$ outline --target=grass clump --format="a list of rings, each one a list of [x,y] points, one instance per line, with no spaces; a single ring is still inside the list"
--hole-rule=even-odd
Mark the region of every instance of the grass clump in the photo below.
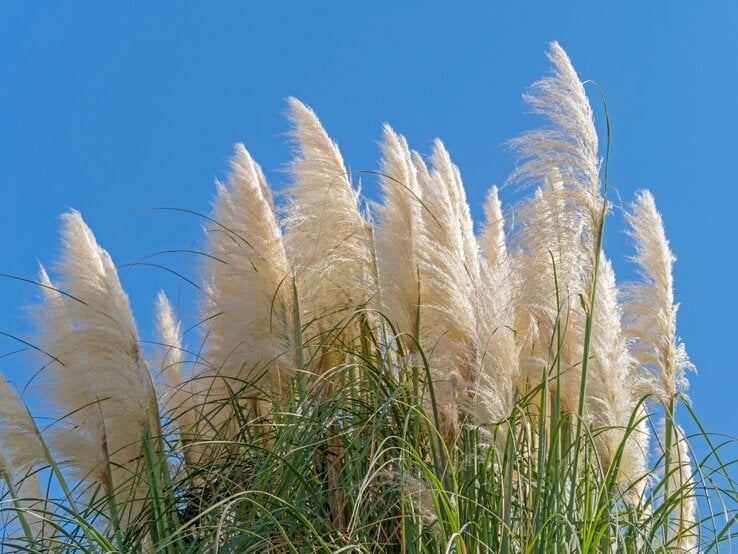
[[[63,254],[52,281],[42,267],[38,283],[45,301],[33,309],[40,329],[33,346],[43,363],[34,387],[46,399],[35,419],[7,382],[0,389],[0,471],[7,488],[0,510],[5,520],[3,549],[32,552],[480,552],[711,552],[731,542],[736,515],[736,483],[717,439],[702,430],[684,393],[691,364],[677,335],[671,271],[673,258],[651,194],[639,194],[627,217],[642,281],[621,286],[601,248],[606,214],[607,156],[602,167],[591,110],[582,84],[561,47],[551,45],[552,74],[534,85],[526,99],[550,124],[511,141],[520,161],[510,179],[536,192],[511,210],[507,225],[495,187],[487,197],[487,222],[476,236],[459,171],[439,140],[428,161],[387,125],[379,181],[385,200],[366,216],[337,148],[308,106],[289,100],[297,151],[286,201],[275,203],[262,171],[242,146],[237,146],[228,183],[219,184],[212,217],[205,217],[208,246],[204,256],[199,345],[191,350],[164,292],[157,301],[158,348],[146,357],[113,262],[76,211],[63,216]],[[689,437],[676,421],[677,412],[691,416],[700,433]]]

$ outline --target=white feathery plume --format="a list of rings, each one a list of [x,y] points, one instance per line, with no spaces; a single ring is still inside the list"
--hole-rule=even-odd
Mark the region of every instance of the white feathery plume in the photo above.
[[[138,504],[130,501],[131,483],[140,464],[142,431],[146,428],[158,434],[159,416],[153,384],[142,352],[127,298],[121,287],[115,268],[107,252],[100,247],[77,211],[62,215],[63,257],[57,268],[61,276],[59,289],[54,288],[42,269],[41,277],[46,303],[37,312],[42,333],[39,341],[40,349],[49,355],[43,359],[47,364],[43,376],[43,391],[56,407],[59,420],[49,438],[49,444],[58,456],[57,460],[71,467],[75,476],[88,482],[103,484],[107,492],[114,494],[116,502],[131,509],[123,516],[123,524],[135,514]],[[147,493],[141,488],[133,495],[140,499]]]
[[[457,189],[462,185],[457,179],[448,155],[441,143],[437,141],[434,148],[433,169],[429,173],[420,156],[414,156],[423,198],[423,230],[418,245],[420,277],[423,289],[420,320],[421,342],[428,350],[433,381],[442,419],[442,432],[447,439],[455,435],[457,412],[457,391],[466,394],[474,389],[478,374],[476,355],[477,308],[473,301],[474,285],[473,274],[467,266],[467,256],[470,250],[459,215],[460,209],[459,203],[464,194]]]
[[[43,518],[34,515],[32,510],[46,505],[41,492],[38,476],[33,471],[37,464],[47,462],[46,452],[40,438],[38,429],[27,408],[10,383],[0,374],[0,482],[3,477],[12,481],[13,491],[17,496],[15,500],[19,508],[24,511],[24,517],[33,535],[38,538],[43,532]]]
[[[248,383],[272,392],[280,390],[292,365],[291,337],[292,297],[291,272],[287,261],[281,233],[273,208],[271,194],[260,168],[240,143],[236,148],[227,185],[218,183],[213,219],[217,223],[208,228],[208,256],[204,269],[206,300],[203,317],[207,334],[204,356],[210,368],[206,373],[217,375],[226,381],[205,392],[228,395],[226,389],[238,390]],[[209,379],[197,378],[198,387],[207,385]]]
[[[605,207],[600,188],[599,173],[598,142],[591,109],[582,84],[563,49],[554,41],[548,55],[554,66],[553,74],[535,83],[525,98],[535,113],[542,115],[550,121],[549,127],[527,133],[511,142],[519,154],[521,163],[509,179],[524,185],[532,184],[546,187],[528,207],[534,213],[522,216],[523,226],[528,226],[521,243],[524,256],[518,258],[523,281],[529,281],[520,302],[528,307],[519,311],[525,321],[518,328],[522,340],[541,345],[551,340],[557,315],[561,317],[564,341],[561,357],[565,372],[562,395],[565,411],[576,411],[579,393],[578,387],[586,310],[590,312],[595,278],[594,271],[599,248],[597,242]],[[530,344],[521,344],[526,367],[539,375],[527,375],[538,382],[543,362],[551,359],[547,352],[526,353]],[[561,305],[552,311],[547,303],[556,296],[553,281],[552,256],[557,263],[556,272],[561,295]],[[541,309],[548,313],[538,325]]]
[[[303,324],[318,320],[321,330],[329,329],[351,314],[350,310],[366,304],[375,294],[375,288],[370,226],[359,211],[359,195],[352,187],[338,147],[329,137],[314,112],[295,98],[289,98],[290,119],[294,127],[292,133],[299,153],[290,166],[294,181],[287,192],[290,202],[287,208],[285,240],[289,259],[294,269]]]
[[[14,475],[23,474],[38,463],[46,461],[45,450],[40,440],[39,432],[25,405],[9,382],[8,383],[0,373],[0,451],[5,463],[5,470]]]
[[[697,501],[694,488],[693,470],[689,452],[689,445],[683,430],[679,425],[673,424],[674,437],[670,448],[671,452],[671,463],[669,467],[668,484],[669,494],[679,494],[679,501],[675,513],[676,521],[672,524],[675,528],[670,528],[671,534],[676,533],[676,551],[680,553],[698,553],[697,542]]]
[[[433,146],[432,161],[433,168],[439,179],[446,186],[451,204],[455,211],[457,223],[459,230],[463,256],[463,263],[467,274],[473,283],[479,282],[479,247],[474,232],[474,226],[459,168],[452,162],[449,153],[440,139],[436,139]]]
[[[631,229],[630,233],[635,243],[636,254],[632,259],[639,267],[642,282],[628,284],[625,290],[626,294],[625,314],[626,332],[633,340],[633,354],[644,370],[639,374],[645,385],[641,392],[654,394],[666,405],[689,386],[685,370],[695,369],[688,357],[685,347],[678,337],[676,331],[676,321],[678,305],[674,303],[672,267],[675,260],[666,237],[662,219],[656,208],[653,197],[649,191],[642,191],[637,196],[630,213],[626,213],[626,219]]]
[[[641,395],[652,394],[665,406],[665,426],[672,429],[671,443],[664,446],[670,453],[671,460],[666,469],[669,473],[669,492],[680,494],[675,516],[679,529],[676,548],[681,552],[696,552],[696,535],[693,529],[696,521],[696,503],[692,490],[692,472],[688,454],[688,443],[681,428],[673,422],[673,401],[689,387],[685,372],[694,368],[688,357],[685,347],[676,334],[676,319],[678,306],[674,302],[672,267],[675,260],[666,237],[662,219],[656,208],[653,197],[647,190],[638,193],[626,220],[630,227],[630,234],[635,243],[636,254],[632,259],[639,267],[641,282],[628,284],[625,290],[625,332],[633,341],[632,352],[639,365],[637,376]]]
[[[469,357],[476,327],[475,316],[476,312],[473,299],[475,288],[479,281],[479,261],[478,250],[464,190],[457,168],[452,164],[448,152],[440,141],[435,140],[432,158],[432,170],[428,179],[421,182],[425,209],[423,216],[425,220],[423,240],[421,250],[424,256],[422,271],[429,291],[428,302],[436,311],[437,321],[426,321],[428,327],[441,327],[440,333],[448,336],[447,346],[457,352],[453,356],[461,360]],[[456,367],[463,379],[473,379],[472,369],[463,362]],[[443,323],[443,312],[452,319]]]
[[[521,207],[518,219],[519,227],[513,237],[516,308],[515,313],[521,369],[519,387],[524,390],[540,382],[544,368],[549,369],[552,380],[554,374],[552,364],[557,357],[561,368],[561,389],[562,410],[571,413],[575,412],[578,400],[585,316],[580,299],[585,293],[585,255],[582,245],[583,222],[568,210],[562,194],[563,185],[554,171],[547,183],[536,191],[535,196]]]
[[[550,121],[550,126],[527,133],[513,140],[511,144],[518,152],[522,163],[511,175],[510,180],[523,184],[539,185],[550,177],[552,171],[556,171],[562,183],[562,193],[572,211],[586,220],[585,238],[593,241],[603,214],[603,199],[601,195],[599,176],[600,162],[598,155],[598,140],[591,108],[583,86],[565,52],[557,43],[553,42],[547,55],[554,65],[553,74],[533,84],[529,93],[523,98],[532,108],[533,112],[542,115]],[[597,252],[589,252],[591,265]]]
[[[507,244],[504,226],[504,217],[502,211],[502,206],[499,198],[497,186],[493,186],[489,191],[487,195],[484,207],[486,222],[479,236],[479,244],[484,255],[490,267],[509,265]]]
[[[423,285],[419,273],[419,242],[422,231],[422,194],[415,165],[406,140],[386,125],[384,130],[382,174],[380,178],[384,200],[378,211],[375,235],[381,293],[379,310],[390,316],[398,332],[413,336],[416,332],[416,322]],[[407,348],[414,350],[413,340],[404,341]]]
[[[487,424],[509,416],[514,404],[518,367],[514,333],[511,329],[513,324],[512,304],[509,299],[510,287],[510,269],[504,242],[504,223],[500,213],[498,235],[502,235],[501,249],[494,264],[482,257],[480,247],[474,234],[474,226],[458,167],[453,164],[447,150],[439,140],[434,143],[433,162],[434,172],[447,187],[450,204],[454,207],[458,230],[455,240],[463,265],[456,269],[458,286],[466,290],[472,310],[465,324],[474,327],[468,338],[472,343],[471,376],[461,382],[459,405],[477,424]],[[458,305],[459,310],[469,310],[463,305]]]
[[[597,435],[596,440],[599,454],[605,469],[611,463],[625,437],[625,431],[636,408],[638,400],[634,361],[629,350],[629,343],[622,330],[622,310],[619,303],[619,294],[612,265],[608,259],[601,255],[597,285],[597,308],[594,314],[591,351],[593,358],[587,384],[586,413],[594,430],[607,429]],[[625,485],[638,483],[629,493],[635,501],[640,500],[645,489],[648,470],[649,429],[646,420],[638,413],[639,420],[624,446],[619,468],[618,482]]]
[[[507,251],[502,210],[495,186],[489,192],[485,207],[487,221],[480,238],[480,246],[483,254],[480,258],[480,281],[475,291],[478,304],[477,329],[478,356],[481,369],[479,380],[466,411],[481,423],[500,420],[510,415],[514,407],[519,368],[514,329],[515,321],[513,299],[511,263]]]
[[[288,256],[294,271],[301,322],[304,327],[312,326],[312,333],[306,332],[307,343],[312,341],[321,351],[314,359],[317,372],[323,373],[341,364],[341,352],[323,339],[358,345],[366,316],[353,317],[357,310],[375,301],[377,290],[375,262],[371,227],[359,211],[359,193],[353,189],[337,145],[330,139],[314,112],[295,98],[289,98],[289,116],[293,126],[292,135],[297,148],[297,154],[291,165],[293,182],[287,193],[290,202],[287,206],[285,224],[285,240]],[[339,491],[330,496],[328,503],[340,522],[342,512],[336,509],[344,502]],[[327,477],[330,488],[336,481],[336,468],[331,468]]]
[[[161,291],[157,295],[156,310],[156,326],[159,338],[159,351],[155,366],[158,370],[161,381],[158,400],[162,413],[173,420],[181,434],[185,437],[194,430],[197,418],[195,400],[192,389],[193,381],[184,375],[183,367],[185,362],[180,325],[175,316],[174,311],[165,293]]]

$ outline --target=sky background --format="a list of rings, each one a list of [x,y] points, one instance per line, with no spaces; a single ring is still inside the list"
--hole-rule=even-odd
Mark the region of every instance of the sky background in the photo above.
[[[736,281],[736,160],[738,2],[605,3],[569,2],[566,7],[526,2],[328,2],[312,3],[190,2],[8,2],[0,5],[0,272],[33,279],[39,260],[49,265],[58,254],[58,214],[77,208],[118,265],[144,339],[152,338],[152,306],[157,289],[165,288],[187,318],[195,313],[190,286],[171,274],[153,267],[125,265],[165,250],[198,247],[201,221],[192,215],[150,209],[169,206],[208,213],[216,179],[224,177],[234,142],[243,141],[277,189],[290,181],[285,171],[291,152],[286,135],[286,97],[294,95],[314,108],[369,198],[376,198],[377,183],[359,171],[378,169],[381,126],[385,121],[407,136],[412,147],[427,153],[435,136],[442,138],[462,173],[475,220],[481,221],[483,196],[491,185],[504,183],[512,164],[504,142],[539,123],[522,102],[522,92],[550,69],[545,54],[549,42],[557,39],[568,53],[581,78],[595,80],[606,95],[611,120],[610,199],[617,205],[630,201],[638,188],[653,191],[676,257],[675,288],[679,303],[679,331],[700,374],[691,376],[693,404],[707,429],[738,436],[738,357],[730,350],[738,344]],[[26,337],[31,328],[21,307],[39,298],[34,287],[0,277],[0,331]],[[634,277],[624,257],[631,253],[617,209],[607,224],[606,249],[621,279]],[[20,343],[0,336],[0,370],[22,383],[33,368],[18,351]],[[147,260],[197,276],[195,259],[167,253]],[[604,127],[601,105],[594,89],[588,88],[601,131]],[[504,203],[520,196],[504,190]]]

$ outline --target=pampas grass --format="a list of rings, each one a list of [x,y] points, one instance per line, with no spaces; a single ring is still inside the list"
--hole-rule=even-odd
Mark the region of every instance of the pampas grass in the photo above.
[[[622,445],[618,482],[625,486],[635,486],[631,491],[639,501],[646,487],[645,479],[638,479],[647,474],[650,431],[646,423],[645,415],[638,405],[640,398],[637,385],[640,368],[634,362],[627,339],[622,327],[622,309],[619,303],[619,294],[612,265],[608,259],[602,259],[597,295],[599,306],[595,313],[592,341],[593,364],[587,389],[587,416],[593,428],[605,430],[597,437],[598,451],[604,467],[610,466]],[[637,417],[634,428],[630,422],[635,413]],[[626,430],[632,433],[626,439]]]
[[[228,410],[219,409],[212,404],[232,397],[235,390],[244,398],[243,409],[248,403],[251,415],[260,413],[256,398],[262,390],[275,392],[286,387],[286,382],[294,368],[294,354],[292,346],[292,271],[286,256],[281,230],[278,226],[271,193],[260,168],[242,145],[238,145],[231,164],[231,173],[227,185],[218,184],[211,226],[206,230],[209,240],[204,272],[206,297],[203,309],[204,347],[205,367],[201,368],[194,383],[203,415],[199,424],[207,422],[201,432],[212,438],[230,420],[232,426],[234,419]],[[235,432],[231,429],[225,434],[232,439]]]
[[[185,367],[185,354],[182,344],[181,326],[177,320],[172,307],[165,293],[161,290],[157,296],[156,307],[156,325],[159,338],[158,358],[154,366],[158,369],[160,383],[158,393],[158,403],[162,416],[174,423],[178,432],[183,436],[187,436],[194,432],[197,422],[196,410],[198,405],[193,387],[194,383],[192,377],[187,375]]]
[[[627,296],[626,311],[626,331],[634,342],[633,352],[644,370],[641,374],[645,392],[655,394],[663,403],[668,403],[687,388],[686,370],[694,369],[690,362],[684,345],[679,339],[676,332],[676,318],[678,306],[674,302],[672,267],[675,259],[669,247],[661,217],[656,208],[654,198],[647,190],[639,193],[627,218],[635,244],[636,252],[633,261],[639,266],[642,282],[628,284],[626,291]]]
[[[301,318],[305,323],[314,322],[321,328],[332,328],[356,308],[367,304],[375,294],[376,288],[373,277],[375,273],[372,252],[370,227],[360,211],[358,192],[353,189],[339,149],[329,137],[313,111],[296,99],[291,98],[289,115],[294,127],[292,132],[297,150],[297,156],[290,167],[294,182],[287,192],[288,200],[285,221],[285,243],[300,297]]]
[[[39,343],[48,363],[42,376],[42,393],[54,404],[57,423],[51,430],[48,441],[61,463],[68,466],[77,478],[89,483],[88,493],[99,485],[111,495],[110,511],[122,510],[127,513],[120,519],[124,524],[136,517],[138,503],[134,501],[146,495],[145,487],[138,490],[137,476],[141,457],[141,439],[144,428],[159,435],[159,414],[153,384],[126,297],[108,253],[100,247],[77,211],[62,216],[64,251],[57,268],[61,280],[57,286],[67,294],[57,294],[49,283],[44,307],[36,311],[42,331]]]
[[[447,440],[452,440],[456,432],[456,397],[464,395],[476,380],[478,370],[475,363],[475,309],[472,298],[473,282],[477,264],[477,252],[473,252],[475,270],[466,266],[471,248],[468,243],[468,228],[471,222],[460,219],[459,207],[461,182],[456,169],[442,143],[435,141],[432,159],[433,166],[430,171],[423,168],[423,162],[418,159],[420,185],[424,207],[423,217],[424,223],[419,242],[419,274],[424,287],[421,300],[420,343],[429,346],[431,374],[440,410],[442,432]]]
[[[381,289],[377,308],[389,317],[406,350],[415,350],[412,337],[418,338],[418,324],[422,293],[422,282],[419,264],[420,240],[424,227],[422,193],[416,168],[406,139],[386,125],[384,129],[384,140],[381,145],[383,157],[380,181],[384,199],[383,203],[377,207],[375,240]],[[398,259],[405,260],[400,264],[393,262]]]
[[[261,169],[242,145],[236,145],[227,182],[219,184],[207,224],[197,338],[186,334],[164,292],[155,301],[157,336],[149,365],[113,262],[76,211],[62,216],[62,254],[51,279],[42,267],[38,283],[44,303],[35,307],[37,374],[30,389],[35,419],[10,384],[0,381],[0,467],[7,491],[0,508],[7,522],[3,545],[35,552],[456,552],[692,552],[716,549],[732,540],[738,498],[738,482],[708,433],[688,436],[676,419],[687,387],[686,370],[692,368],[676,332],[671,253],[652,195],[640,192],[627,217],[642,281],[622,286],[602,248],[607,177],[585,89],[560,45],[549,49],[554,73],[534,84],[525,98],[548,125],[511,141],[519,158],[509,180],[534,189],[530,196],[504,210],[496,187],[486,196],[486,222],[476,235],[460,173],[442,142],[436,139],[427,158],[412,149],[404,137],[385,125],[378,178],[383,200],[366,208],[337,148],[312,110],[294,98],[288,104],[296,155],[290,167],[291,184],[275,201]],[[692,455],[699,442],[707,454]]]

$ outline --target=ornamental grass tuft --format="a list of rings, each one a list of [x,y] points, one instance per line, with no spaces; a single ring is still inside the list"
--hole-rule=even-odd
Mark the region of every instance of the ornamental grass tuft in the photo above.
[[[552,73],[533,85],[524,98],[547,125],[510,141],[518,161],[507,183],[532,191],[520,203],[503,208],[496,187],[490,190],[485,207],[487,220],[476,235],[459,170],[439,140],[428,158],[411,149],[405,137],[385,125],[378,178],[383,201],[366,207],[337,148],[311,109],[295,99],[288,100],[295,151],[291,185],[275,199],[260,167],[241,144],[236,146],[228,179],[218,185],[211,215],[203,216],[205,236],[196,332],[187,334],[163,291],[156,302],[157,346],[144,349],[113,261],[75,210],[63,215],[60,261],[36,280],[43,302],[30,308],[39,331],[32,343],[38,361],[28,394],[44,401],[24,403],[16,386],[0,381],[0,478],[5,482],[0,507],[2,552],[138,552],[155,553],[250,552],[544,553],[557,552],[710,552],[730,544],[735,532],[737,485],[731,462],[721,455],[727,441],[703,431],[686,395],[691,364],[677,333],[672,277],[673,256],[651,193],[640,191],[625,215],[640,281],[620,284],[601,246],[606,218],[609,130],[603,155],[584,87],[560,45],[550,45]],[[683,424],[701,431],[688,436]]]

